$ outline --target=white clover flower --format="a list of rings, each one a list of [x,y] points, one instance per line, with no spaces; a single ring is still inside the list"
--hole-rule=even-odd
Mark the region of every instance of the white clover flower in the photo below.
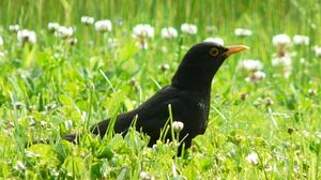
[[[23,162],[19,161],[17,161],[15,167],[14,165],[14,169],[18,170],[19,171],[24,171],[26,168],[25,164]]]
[[[48,25],[48,30],[52,32],[58,31],[56,30],[60,27],[59,23],[55,22],[49,22]]]
[[[244,80],[248,81],[246,82],[251,82],[255,83],[262,80],[266,77],[266,74],[262,71],[257,71],[253,73],[252,74]]]
[[[153,38],[154,36],[154,29],[151,25],[147,24],[137,24],[133,29],[133,37],[137,39],[138,41],[137,43],[139,48],[143,49],[147,49],[148,47],[147,38]]]
[[[106,19],[104,20],[102,20],[96,21],[95,26],[95,30],[99,32],[108,32],[112,31],[112,22],[110,20]]]
[[[82,16],[81,19],[81,23],[86,25],[90,25],[94,24],[95,19],[93,17],[87,16]]]
[[[178,35],[177,30],[173,27],[164,27],[166,28],[162,28],[161,33],[162,38],[167,39],[173,39],[177,37]]]
[[[277,34],[279,35],[275,35],[272,40],[274,46],[286,46],[290,44],[291,44],[291,40],[289,36],[285,34]]]
[[[251,152],[251,153],[247,155],[245,159],[246,159],[246,161],[253,165],[257,165],[259,162],[259,158],[256,152]]]
[[[141,171],[140,174],[140,180],[154,180],[155,178],[147,172],[143,171]]]
[[[73,125],[73,124],[72,120],[66,120],[68,121],[64,121],[66,122],[64,123],[66,128],[69,129],[71,129]]]
[[[293,43],[296,45],[309,45],[310,41],[310,38],[308,36],[302,35],[295,35],[293,38]]]
[[[12,32],[18,32],[20,30],[20,26],[17,24],[13,25],[9,25],[9,31]]]
[[[172,128],[173,128],[175,132],[180,132],[184,127],[184,123],[179,121],[174,121],[172,124]]]
[[[321,46],[315,46],[314,49],[315,54],[317,57],[321,57]]]
[[[74,29],[72,27],[60,26],[56,29],[55,34],[55,36],[58,37],[65,39],[66,38],[72,37],[74,34]]]
[[[239,37],[247,37],[252,35],[252,31],[249,29],[240,28],[236,28],[234,32],[235,35]]]
[[[284,54],[283,56],[279,57],[277,56],[272,59],[272,64],[273,66],[277,66],[290,67],[292,64],[292,59],[290,55],[288,54]]]
[[[222,38],[216,37],[212,38],[214,37],[210,37],[206,39],[205,38],[204,42],[210,42],[215,43],[222,46],[224,45],[224,40]]]
[[[249,60],[244,60],[239,63],[238,67],[241,69],[248,71],[257,71],[262,69],[263,67],[263,63],[262,65],[261,61],[252,59],[247,59]]]
[[[186,34],[193,35],[197,33],[197,26],[193,24],[191,24],[185,23],[181,25],[181,31]]]
[[[140,24],[136,25],[133,29],[133,37],[137,38],[138,39],[146,38],[150,38],[154,37],[154,29],[151,25],[147,24]]]
[[[22,44],[26,43],[35,44],[37,40],[36,35],[37,34],[33,31],[25,29],[21,30],[20,29],[17,33],[17,37],[18,41]]]
[[[0,36],[0,46],[3,46],[4,42],[4,41],[1,35]]]

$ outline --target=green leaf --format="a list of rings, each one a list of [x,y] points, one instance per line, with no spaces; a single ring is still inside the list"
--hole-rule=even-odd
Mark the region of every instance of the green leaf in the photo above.
[[[112,150],[109,146],[103,146],[100,148],[99,149],[97,153],[97,158],[106,158],[110,160],[113,156],[114,154]]]

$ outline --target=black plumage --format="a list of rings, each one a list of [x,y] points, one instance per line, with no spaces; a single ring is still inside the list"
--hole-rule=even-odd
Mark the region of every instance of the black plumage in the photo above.
[[[195,45],[187,52],[172,79],[172,83],[159,91],[145,102],[135,109],[129,112],[118,115],[115,122],[114,129],[115,133],[121,133],[125,134],[135,118],[135,127],[150,136],[149,146],[154,145],[159,138],[161,130],[169,118],[169,104],[170,104],[173,117],[173,121],[179,121],[184,123],[184,127],[180,133],[180,139],[184,138],[183,141],[185,148],[189,148],[194,137],[205,132],[208,122],[210,102],[211,83],[215,74],[228,56],[246,49],[248,47],[240,45],[238,46],[224,47],[215,43],[204,42]],[[91,132],[96,135],[104,136],[108,127],[110,120],[108,119],[98,123],[91,128]],[[75,142],[77,135],[71,134],[64,137],[67,140]]]

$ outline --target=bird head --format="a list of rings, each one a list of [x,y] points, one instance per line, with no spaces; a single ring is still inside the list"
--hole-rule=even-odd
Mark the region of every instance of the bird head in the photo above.
[[[249,49],[247,46],[241,45],[237,45],[225,47],[221,45],[215,43],[209,42],[205,42],[194,45],[191,49],[190,48],[185,55],[174,76],[172,80],[172,85],[179,88],[189,90],[196,90],[205,91],[210,90],[212,80],[215,74],[223,63],[230,55],[235,54],[244,50]]]

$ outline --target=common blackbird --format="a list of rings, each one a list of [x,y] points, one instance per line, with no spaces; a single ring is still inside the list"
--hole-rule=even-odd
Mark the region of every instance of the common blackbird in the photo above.
[[[171,84],[163,88],[145,102],[132,111],[120,114],[115,119],[114,129],[115,133],[120,133],[125,134],[135,119],[135,129],[141,131],[150,136],[149,146],[153,146],[160,137],[160,133],[170,116],[169,105],[171,105],[172,121],[181,121],[184,125],[178,137],[183,141],[179,149],[179,155],[182,147],[189,148],[194,137],[205,132],[208,122],[210,103],[211,83],[214,76],[227,57],[235,53],[248,49],[248,47],[243,45],[224,47],[218,44],[209,42],[203,42],[193,46],[185,55],[175,74],[172,79]],[[91,128],[92,133],[101,137],[105,135],[111,120],[107,119],[98,123]],[[63,137],[70,142],[76,142],[78,136],[74,134],[70,134]]]

